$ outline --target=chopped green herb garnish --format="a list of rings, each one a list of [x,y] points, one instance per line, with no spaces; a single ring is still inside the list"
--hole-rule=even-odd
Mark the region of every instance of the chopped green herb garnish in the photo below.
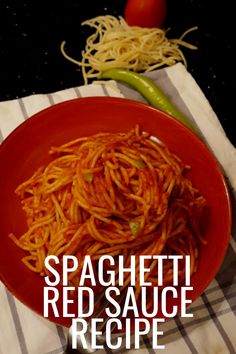
[[[91,183],[93,179],[93,174],[90,172],[86,172],[86,174],[85,172],[83,176],[85,181]]]
[[[135,161],[136,166],[139,168],[144,168],[145,166],[145,164],[143,160],[141,159],[139,159]]]
[[[129,224],[131,231],[134,236],[138,235],[140,231],[140,223],[136,221],[130,221]]]

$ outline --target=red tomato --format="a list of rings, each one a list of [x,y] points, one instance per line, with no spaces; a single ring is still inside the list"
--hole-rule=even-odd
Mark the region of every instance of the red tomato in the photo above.
[[[125,19],[127,23],[131,26],[135,26],[146,27],[150,28],[155,27],[162,28],[166,15],[166,0],[128,0],[125,9]]]

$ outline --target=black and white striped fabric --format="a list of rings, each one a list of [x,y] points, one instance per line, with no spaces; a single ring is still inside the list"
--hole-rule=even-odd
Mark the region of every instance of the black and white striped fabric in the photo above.
[[[200,298],[191,305],[191,312],[195,314],[193,318],[176,318],[168,321],[161,326],[165,336],[160,337],[159,344],[165,344],[164,354],[197,354],[236,353],[236,237],[236,226],[235,224],[226,257],[222,266],[216,277]],[[194,123],[222,166],[232,188],[232,192],[236,197],[236,150],[228,140],[220,123],[204,95],[193,78],[186,70],[182,64],[177,64],[169,68],[158,70],[148,74],[151,79],[160,86],[171,99]],[[67,329],[56,325],[39,316],[27,308],[11,295],[0,282],[0,354],[58,354],[63,353],[67,338]],[[109,81],[73,88],[58,92],[45,95],[35,95],[14,100],[0,103],[0,142],[4,139],[21,123],[37,112],[51,105],[77,97],[100,96],[126,97],[136,100],[145,101],[138,93],[124,85]],[[143,338],[139,352],[155,354],[151,346],[151,335]],[[122,348],[118,351],[123,353],[127,350]],[[132,354],[134,348],[126,351]],[[106,349],[110,354],[113,351]],[[236,221],[235,214],[232,219]]]

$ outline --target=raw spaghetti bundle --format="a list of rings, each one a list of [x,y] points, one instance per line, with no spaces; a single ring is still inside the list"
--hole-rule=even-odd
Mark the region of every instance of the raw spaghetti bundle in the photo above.
[[[133,26],[129,26],[122,17],[117,18],[110,15],[100,16],[84,21],[81,25],[87,25],[95,29],[95,32],[87,39],[85,48],[82,52],[82,60],[79,61],[69,56],[65,51],[65,40],[61,45],[61,51],[65,58],[81,67],[85,85],[89,78],[99,78],[100,74],[105,71],[112,68],[123,68],[138,72],[146,72],[154,70],[165,65],[169,66],[181,61],[186,65],[186,60],[179,46],[184,46],[190,49],[196,49],[198,48],[184,41],[183,39],[187,33],[197,28],[195,27],[188,30],[178,39],[168,39],[164,30],[157,28],[145,28]]]
[[[70,281],[73,286],[77,285],[85,255],[90,255],[94,263],[94,268],[96,273],[96,262],[102,254],[115,257],[123,254],[129,267],[130,255],[191,255],[191,275],[197,268],[199,242],[205,242],[199,232],[199,221],[205,201],[185,175],[189,168],[165,146],[156,142],[146,133],[141,133],[138,126],[127,133],[101,133],[88,137],[82,137],[58,147],[51,147],[52,161],[46,166],[41,168],[28,180],[22,183],[16,190],[22,201],[23,208],[27,216],[28,230],[19,238],[11,234],[10,236],[19,247],[26,251],[23,261],[27,267],[43,276],[45,275],[44,258],[49,255],[55,255],[60,258],[64,255],[74,255],[78,258],[80,267],[70,275]],[[166,261],[164,271],[164,283],[168,284],[172,279],[172,262]],[[157,278],[152,272],[146,278],[155,285]],[[153,270],[156,261],[151,259],[149,265]],[[179,267],[179,277],[184,270]],[[136,297],[141,289],[136,288]],[[125,284],[129,283],[128,276]]]

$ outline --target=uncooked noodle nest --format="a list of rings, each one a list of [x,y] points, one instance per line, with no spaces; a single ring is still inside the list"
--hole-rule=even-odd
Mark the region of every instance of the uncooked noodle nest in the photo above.
[[[107,15],[105,16],[100,16],[84,21],[81,25],[87,25],[95,29],[95,33],[88,37],[85,48],[82,52],[82,60],[80,61],[69,56],[65,51],[65,40],[61,44],[61,51],[65,58],[81,67],[85,85],[90,78],[99,78],[100,73],[112,68],[124,68],[138,72],[146,72],[154,70],[165,65],[169,66],[182,61],[186,66],[186,60],[179,46],[183,46],[193,50],[198,48],[188,43],[183,40],[186,34],[196,29],[195,27],[188,30],[178,39],[169,39],[166,37],[167,31],[156,28],[146,28],[129,26],[122,17],[117,18],[113,16]]]

